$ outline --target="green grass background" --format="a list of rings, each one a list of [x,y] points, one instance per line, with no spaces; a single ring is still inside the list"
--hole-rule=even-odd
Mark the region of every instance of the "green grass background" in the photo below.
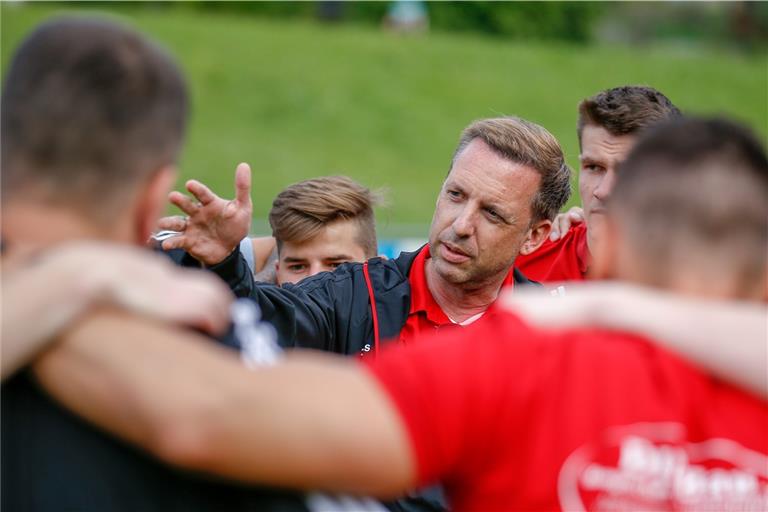
[[[576,169],[578,147],[575,135],[576,107],[579,100],[602,89],[622,84],[648,84],[661,90],[687,113],[723,113],[750,124],[764,140],[768,131],[768,60],[764,52],[749,56],[721,51],[675,47],[634,48],[514,42],[474,35],[432,33],[421,37],[401,37],[368,27],[271,20],[173,7],[116,4],[110,12],[166,45],[181,63],[191,83],[193,118],[181,164],[182,179],[199,178],[219,193],[231,197],[233,172],[238,161],[250,162],[254,170],[254,232],[265,232],[263,221],[277,192],[290,183],[324,174],[347,174],[369,186],[389,188],[389,206],[378,210],[380,232],[386,235],[424,235],[432,213],[435,197],[461,129],[473,119],[506,114],[518,115],[546,126],[562,143],[570,164]],[[35,24],[57,13],[82,12],[82,7],[51,4],[17,4],[3,2],[0,6],[2,71],[18,42]],[[579,203],[575,192],[570,204]]]

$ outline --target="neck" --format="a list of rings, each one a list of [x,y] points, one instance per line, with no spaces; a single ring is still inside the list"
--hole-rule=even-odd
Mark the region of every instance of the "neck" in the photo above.
[[[425,271],[428,288],[434,299],[449,318],[459,323],[488,309],[497,298],[506,274],[477,286],[467,287],[451,283],[439,275],[432,264],[432,259],[427,259]]]
[[[31,250],[42,249],[70,241],[87,239],[96,240],[106,240],[124,243],[134,243],[128,223],[124,221],[115,222],[108,225],[100,225],[89,221],[84,214],[77,213],[69,209],[46,206],[34,203],[24,204],[17,203],[11,204],[6,203],[3,207],[2,214],[2,238],[11,251],[16,247]]]

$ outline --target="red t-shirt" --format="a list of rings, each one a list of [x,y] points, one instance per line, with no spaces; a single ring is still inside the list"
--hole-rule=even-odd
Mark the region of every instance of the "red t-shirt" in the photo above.
[[[553,242],[548,239],[533,253],[526,255],[518,255],[514,265],[528,278],[542,283],[563,281],[584,280],[586,275],[590,256],[587,244],[587,228],[585,223],[580,223],[571,227],[567,233],[557,241]]]
[[[419,485],[442,481],[454,510],[768,510],[768,404],[700,372],[686,362],[637,336],[597,330],[534,331],[510,313],[498,312],[495,320],[408,346],[388,348],[368,367],[393,401],[406,426],[417,465]]]
[[[405,324],[401,330],[399,337],[400,343],[409,343],[420,337],[455,329],[462,326],[451,321],[435,300],[427,286],[425,267],[426,262],[430,257],[429,246],[425,245],[413,261],[409,275],[409,282],[411,290],[411,301],[410,310]],[[502,285],[505,290],[511,290],[514,284],[513,272],[511,268]],[[478,321],[484,321],[493,316],[493,312],[489,309]]]

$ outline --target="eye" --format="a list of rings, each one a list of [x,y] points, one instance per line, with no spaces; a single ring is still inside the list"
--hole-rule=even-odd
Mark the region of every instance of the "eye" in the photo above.
[[[333,269],[335,269],[345,262],[338,261],[340,262],[332,262],[328,264],[329,267]]]
[[[495,210],[491,208],[486,208],[484,211],[489,219],[495,222],[499,222],[503,221],[503,217]]]
[[[586,163],[582,165],[582,170],[595,173],[603,172],[604,171],[604,167],[598,164],[592,163]]]
[[[460,191],[451,189],[447,189],[446,191],[446,195],[450,198],[454,200],[458,200],[462,197],[462,193]]]
[[[308,267],[306,264],[291,264],[287,266],[288,271],[294,273],[301,273],[306,272],[306,271]]]

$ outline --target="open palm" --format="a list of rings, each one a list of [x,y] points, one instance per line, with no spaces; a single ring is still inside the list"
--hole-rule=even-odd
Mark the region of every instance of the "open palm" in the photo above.
[[[178,235],[163,241],[162,245],[165,250],[182,248],[206,265],[213,265],[225,259],[249,233],[252,217],[252,203],[250,195],[251,181],[251,171],[249,165],[241,162],[235,172],[235,198],[231,200],[223,199],[212,192],[207,186],[196,180],[191,180],[186,183],[186,188],[197,201],[179,192],[174,191],[169,194],[169,200],[186,214],[186,217],[181,216],[163,217],[157,225],[162,229],[178,231]]]

